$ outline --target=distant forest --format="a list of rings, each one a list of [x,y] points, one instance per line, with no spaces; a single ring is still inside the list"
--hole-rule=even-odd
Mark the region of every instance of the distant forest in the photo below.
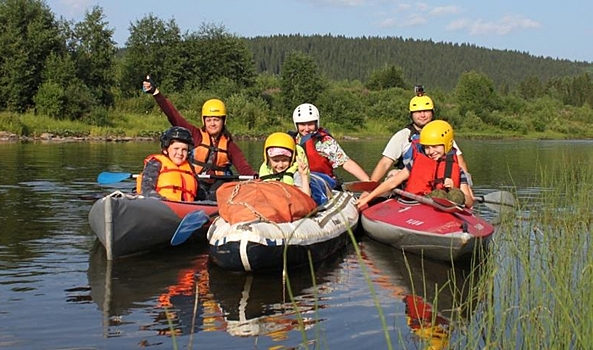
[[[246,38],[253,53],[257,72],[279,75],[286,55],[292,51],[301,51],[312,57],[326,77],[331,80],[358,80],[366,83],[372,71],[394,65],[401,67],[406,81],[415,84],[424,84],[432,89],[453,90],[463,72],[475,71],[484,74],[491,78],[495,85],[502,90],[515,88],[518,83],[530,77],[536,77],[541,81],[548,81],[553,78],[572,76],[593,72],[593,64],[589,63],[532,56],[524,52],[489,49],[473,45],[436,42],[429,40],[417,40],[398,37],[367,37],[351,38],[343,36],[321,35],[304,36],[300,35],[277,35]]]
[[[445,43],[392,37],[349,37],[328,35],[280,35],[248,38],[229,33],[223,25],[204,23],[194,32],[182,31],[174,19],[164,20],[151,14],[132,23],[123,50],[113,41],[113,31],[101,7],[95,6],[77,23],[56,17],[43,0],[0,0],[0,98],[0,129],[22,135],[47,131],[66,135],[110,134],[142,136],[160,133],[166,125],[152,97],[141,92],[142,80],[149,76],[185,117],[199,121],[202,104],[209,98],[221,98],[229,111],[229,126],[236,134],[262,136],[270,132],[292,128],[292,110],[301,103],[313,103],[320,109],[324,125],[335,134],[386,135],[409,123],[409,102],[416,84],[424,85],[428,95],[434,98],[437,116],[450,122],[461,134],[479,137],[593,138],[593,63],[532,56],[522,52],[481,48],[474,45]],[[154,124],[147,123],[147,115],[153,116]]]

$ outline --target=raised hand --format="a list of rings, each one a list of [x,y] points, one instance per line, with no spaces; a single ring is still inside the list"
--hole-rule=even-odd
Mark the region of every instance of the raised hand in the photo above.
[[[148,93],[154,94],[157,88],[156,85],[149,75],[148,74],[143,82],[143,84],[142,88],[143,92]]]
[[[306,162],[300,161],[302,160],[297,159],[298,168],[298,172],[302,175],[300,176],[308,176],[309,170],[308,163]]]

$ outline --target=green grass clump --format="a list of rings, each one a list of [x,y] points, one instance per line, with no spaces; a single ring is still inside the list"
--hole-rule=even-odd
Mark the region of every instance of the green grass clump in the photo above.
[[[581,349],[590,348],[589,337],[593,330],[593,257],[590,253],[590,235],[593,217],[593,206],[590,201],[593,194],[593,169],[590,164],[560,169],[561,163],[557,169],[544,169],[539,180],[539,195],[518,208],[521,218],[509,217],[501,224],[488,264],[487,272],[479,283],[478,295],[480,302],[476,311],[463,331],[464,336],[454,347],[472,349]]]

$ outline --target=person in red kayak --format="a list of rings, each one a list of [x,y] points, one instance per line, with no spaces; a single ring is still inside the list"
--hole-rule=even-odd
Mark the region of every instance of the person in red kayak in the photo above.
[[[195,146],[193,153],[190,160],[197,174],[220,175],[232,175],[231,166],[234,166],[240,175],[257,175],[246,159],[243,153],[234,141],[226,126],[227,112],[225,104],[220,99],[210,99],[203,104],[201,113],[202,127],[195,126],[187,121],[176,109],[169,99],[162,94],[148,75],[143,83],[143,91],[152,94],[155,100],[168,119],[171,125],[184,127],[191,132]],[[206,179],[200,181],[200,188],[199,199],[216,200],[215,190],[225,181]]]
[[[189,202],[194,201],[197,195],[198,187],[198,182],[195,176],[194,170],[188,160],[188,156],[193,146],[193,139],[189,130],[182,127],[175,126],[165,131],[160,137],[161,153],[148,156],[144,162],[144,169],[141,175],[137,178],[136,193],[149,197],[168,200]]]
[[[403,162],[403,157],[406,151],[410,146],[413,140],[418,138],[420,132],[424,126],[433,120],[434,116],[434,104],[432,99],[426,94],[422,85],[415,85],[415,96],[410,100],[409,109],[411,123],[393,135],[387,144],[382,154],[381,158],[376,165],[371,175],[371,181],[380,182],[384,176],[390,177],[406,166]],[[460,165],[468,175],[466,163],[458,146],[454,140],[453,147],[457,150],[456,154]],[[394,165],[395,169],[389,170]]]
[[[453,144],[454,132],[450,124],[442,120],[435,120],[423,127],[418,140],[414,140],[404,156],[405,168],[388,178],[369,194],[363,193],[357,202],[359,210],[373,199],[381,194],[392,190],[407,180],[405,191],[415,194],[438,198],[445,198],[460,205],[471,207],[474,200],[467,182],[467,177],[460,165]]]

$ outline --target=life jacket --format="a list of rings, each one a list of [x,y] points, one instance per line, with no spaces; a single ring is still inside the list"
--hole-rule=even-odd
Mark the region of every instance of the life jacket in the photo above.
[[[320,128],[314,133],[309,134],[301,138],[299,144],[304,148],[309,164],[310,172],[316,172],[323,173],[335,178],[332,165],[328,158],[321,155],[316,149],[315,145],[318,141],[322,141],[326,137],[332,137],[327,130]],[[299,135],[292,132],[291,134],[295,139]]]
[[[259,170],[259,179],[266,181],[280,181],[290,185],[294,185],[294,176],[298,169],[298,165],[295,161],[291,166],[284,171],[280,173],[273,173],[272,168],[267,164],[263,162]]]
[[[298,164],[296,160],[300,160],[307,161],[306,156],[304,149],[300,146],[296,144],[296,150],[297,154],[295,160],[291,166],[281,173],[274,173],[270,166],[265,163],[261,164],[258,178],[267,181],[274,180],[283,182],[292,185],[294,184],[294,176],[298,171]]]
[[[455,149],[453,149],[441,159],[435,161],[426,156],[422,150],[418,140],[414,140],[411,145],[413,152],[412,158],[413,162],[409,177],[406,184],[405,191],[416,194],[423,195],[427,194],[436,189],[445,189],[444,184],[445,178],[451,178],[456,188],[460,188],[461,174],[461,169],[459,165]]]
[[[153,159],[155,159],[161,163],[161,167],[156,186],[156,192],[167,199],[174,201],[194,201],[197,195],[198,185],[196,178],[191,165],[187,161],[179,166],[175,164],[166,156],[162,154],[155,154],[149,156],[145,159],[144,164]],[[142,174],[137,179],[136,189],[138,194],[141,194]]]
[[[419,137],[420,131],[419,131],[415,128],[413,123],[409,123],[411,124],[406,125],[404,129],[408,129],[410,132],[408,139],[408,142],[411,144],[413,140],[418,139]],[[403,160],[404,155],[402,154],[394,163],[394,167],[401,170],[405,167],[405,163],[404,165]]]
[[[212,172],[217,175],[225,175],[230,168],[231,164],[228,151],[229,138],[223,134],[219,138],[217,147],[213,145],[210,135],[202,129],[199,129],[202,136],[202,140],[200,144],[195,147],[193,151],[192,163],[197,174]],[[216,152],[214,163],[209,163],[208,161],[212,152]]]

